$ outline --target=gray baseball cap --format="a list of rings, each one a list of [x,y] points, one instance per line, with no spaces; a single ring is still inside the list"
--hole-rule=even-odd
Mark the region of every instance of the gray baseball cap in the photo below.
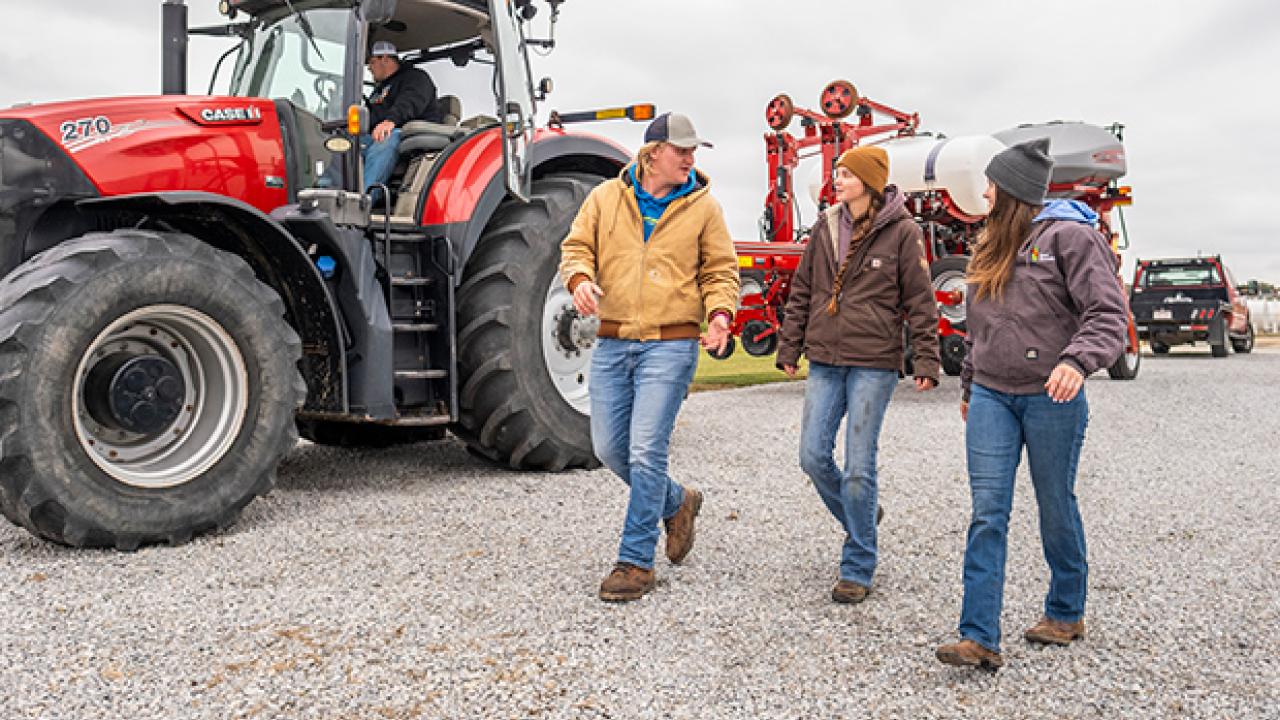
[[[711,148],[712,144],[698,137],[691,121],[686,115],[675,113],[664,113],[653,120],[645,131],[644,142],[666,142],[681,148],[694,148],[700,146]]]
[[[389,56],[398,57],[398,52],[396,46],[388,41],[382,40],[374,43],[369,56]]]

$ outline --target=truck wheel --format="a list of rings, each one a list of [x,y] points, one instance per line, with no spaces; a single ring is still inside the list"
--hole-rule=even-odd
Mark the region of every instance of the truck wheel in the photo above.
[[[964,291],[966,286],[965,275],[969,261],[968,256],[950,256],[937,259],[930,266],[930,272],[933,291]],[[951,324],[964,328],[964,324],[966,316],[966,306],[963,302],[957,305],[939,305],[938,309],[941,316],[947,318]]]
[[[183,543],[197,533],[229,525],[247,503],[273,486],[278,461],[296,445],[294,414],[305,398],[306,386],[297,369],[302,343],[284,319],[284,307],[277,293],[258,281],[245,261],[182,234],[125,230],[88,234],[33,257],[0,284],[0,507],[7,518],[41,537],[73,546],[111,546],[127,550],[152,542]]]
[[[1236,353],[1246,354],[1251,352],[1254,346],[1255,340],[1255,333],[1251,320],[1247,325],[1247,331],[1245,337],[1241,339],[1232,339],[1231,342],[1233,348]]]
[[[1156,340],[1149,341],[1151,350],[1155,354],[1168,354],[1170,351],[1170,346],[1163,342]]]
[[[581,318],[573,309],[572,298],[558,277],[560,245],[586,196],[602,178],[583,174],[550,174],[534,182],[529,203],[508,199],[497,208],[466,265],[457,297],[459,395],[460,421],[450,428],[478,454],[516,469],[559,470],[572,466],[595,467],[599,464],[593,453],[590,436],[589,368],[597,324],[594,318]]]
[[[300,419],[297,424],[299,434],[304,438],[318,445],[352,448],[385,448],[397,445],[443,440],[446,432],[444,427],[407,427],[307,419]]]

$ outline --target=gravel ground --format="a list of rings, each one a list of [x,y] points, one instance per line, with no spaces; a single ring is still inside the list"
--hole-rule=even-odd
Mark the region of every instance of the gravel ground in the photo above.
[[[882,438],[881,564],[872,597],[859,607],[835,606],[828,599],[842,538],[795,462],[803,384],[795,383],[694,395],[681,415],[673,449],[674,474],[707,492],[696,549],[679,569],[660,562],[657,591],[638,603],[614,607],[595,600],[596,585],[612,563],[625,502],[623,485],[604,470],[541,475],[508,473],[482,465],[453,441],[366,453],[301,445],[283,466],[277,491],[251,505],[233,529],[178,548],[147,548],[133,554],[68,550],[35,540],[16,527],[0,527],[0,718],[920,718],[933,717],[1280,718],[1280,563],[1276,559],[1280,350],[1218,360],[1199,353],[1146,358],[1136,383],[1093,379],[1087,386],[1093,414],[1078,483],[1092,563],[1088,640],[1066,649],[1036,649],[1020,641],[1020,631],[1037,617],[1047,581],[1025,473],[1015,503],[1005,604],[1006,668],[996,674],[948,669],[933,660],[934,645],[952,638],[959,608],[961,558],[969,507],[955,379],[922,396],[902,385],[890,408]]]

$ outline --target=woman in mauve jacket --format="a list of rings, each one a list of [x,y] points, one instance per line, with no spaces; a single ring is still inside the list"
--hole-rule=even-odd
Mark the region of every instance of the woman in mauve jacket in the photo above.
[[[1114,258],[1106,240],[1095,226],[1097,216],[1086,205],[1073,201],[1044,202],[1052,167],[1047,138],[1009,147],[994,157],[987,168],[989,217],[968,269],[966,354],[962,376],[961,416],[966,420],[966,445],[972,504],[963,571],[964,594],[959,629],[961,641],[938,647],[936,657],[945,664],[993,669],[1002,666],[1000,626],[1008,529],[1017,467],[1025,447],[1039,511],[1040,536],[1051,575],[1042,618],[1023,635],[1031,643],[1066,645],[1083,636],[1087,573],[1085,538],[1074,487],[1089,412],[1083,387],[1086,376],[1113,363],[1122,351],[1127,322],[1125,302],[1116,278]]]
[[[905,314],[912,338],[915,387],[922,392],[938,384],[937,312],[919,227],[905,208],[904,198],[895,186],[886,186],[889,169],[887,154],[881,147],[855,147],[839,157],[834,181],[838,202],[820,215],[793,278],[776,362],[778,367],[794,377],[801,352],[810,360],[800,443],[800,462],[824,503],[845,531],[839,576],[830,596],[837,603],[859,603],[868,595],[877,562],[877,450],[881,424],[904,363],[903,318]],[[845,467],[838,467],[832,455],[837,432],[847,412]]]

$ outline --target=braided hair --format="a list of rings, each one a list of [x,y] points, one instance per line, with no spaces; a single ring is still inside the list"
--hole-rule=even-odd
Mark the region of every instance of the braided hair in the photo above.
[[[847,270],[857,249],[870,231],[875,218],[884,205],[884,195],[867,187],[866,191],[871,199],[865,212],[858,218],[854,220],[848,248],[838,269],[832,289],[830,299],[826,307],[827,315],[834,316],[838,311],[838,299],[840,295]]]

